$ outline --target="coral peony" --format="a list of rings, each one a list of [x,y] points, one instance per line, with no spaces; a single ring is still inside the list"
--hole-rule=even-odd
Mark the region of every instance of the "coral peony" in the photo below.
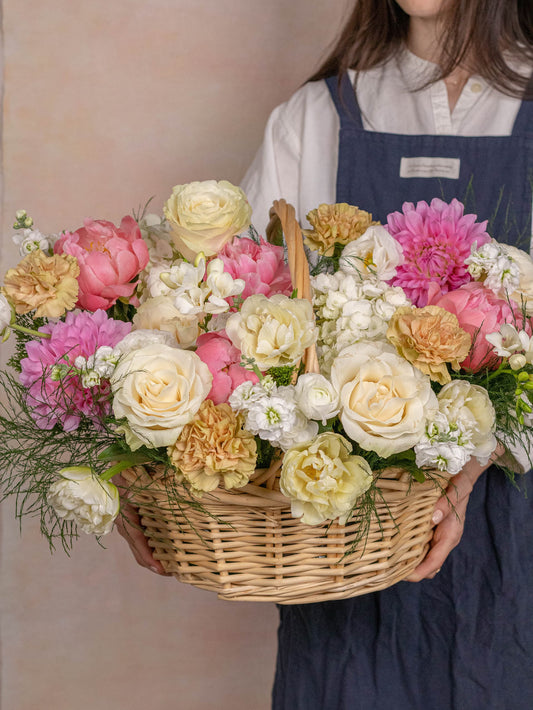
[[[441,295],[437,286],[433,285],[429,292],[429,302],[455,314],[461,328],[472,336],[472,347],[467,358],[461,362],[461,368],[468,369],[476,372],[484,367],[497,367],[499,360],[494,354],[493,347],[486,339],[486,335],[498,331],[502,323],[520,323],[522,319],[517,305],[513,310],[508,302],[497,297],[495,293],[478,282],[472,282],[464,285],[454,291]]]
[[[449,205],[436,197],[429,206],[425,201],[418,202],[415,207],[413,203],[404,203],[402,212],[394,212],[388,216],[388,230],[402,246],[405,262],[397,267],[397,273],[390,283],[396,286],[401,286],[414,305],[421,307],[428,304],[428,288],[431,283],[437,284],[442,294],[452,291],[471,280],[465,260],[470,256],[472,244],[477,244],[477,249],[491,240],[485,230],[487,222],[476,223],[476,215],[468,214],[464,216],[464,206],[455,198]]]
[[[96,420],[110,413],[110,391],[108,379],[93,387],[83,387],[80,376],[68,371],[78,356],[90,358],[101,345],[113,347],[131,331],[131,324],[110,319],[104,311],[100,310],[93,313],[67,313],[65,320],[43,326],[40,331],[51,335],[50,339],[32,340],[26,344],[27,358],[22,359],[20,381],[29,390],[27,402],[38,427],[44,429],[51,429],[58,423],[67,431],[75,430],[79,425],[82,414]],[[59,378],[54,373],[59,366],[65,373]]]
[[[205,333],[198,337],[196,353],[208,367],[213,377],[212,387],[207,397],[216,404],[227,402],[234,389],[245,381],[256,383],[259,379],[256,374],[240,365],[241,353],[231,342],[224,331]]]
[[[241,297],[246,298],[255,293],[261,293],[268,297],[276,293],[281,293],[288,296],[292,293],[292,284],[289,268],[284,262],[284,251],[282,247],[271,245],[261,237],[259,245],[250,238],[235,238],[232,243],[227,243],[217,256],[224,262],[224,270],[234,278],[245,280],[245,287]]]
[[[121,297],[131,297],[137,284],[131,282],[147,264],[149,260],[148,249],[143,239],[137,222],[131,216],[126,216],[122,220],[119,228],[109,221],[85,219],[83,227],[73,233],[65,232],[54,245],[54,252],[70,254],[76,257],[80,267],[78,304],[81,308],[93,311],[100,309],[108,310]]]

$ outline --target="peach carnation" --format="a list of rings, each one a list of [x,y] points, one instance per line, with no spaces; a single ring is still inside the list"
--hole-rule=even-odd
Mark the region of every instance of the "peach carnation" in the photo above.
[[[80,272],[79,266],[76,258],[70,255],[59,255],[47,256],[42,250],[35,250],[29,254],[14,268],[8,270],[5,277],[3,291],[13,303],[18,314],[24,314],[36,309],[35,317],[57,318],[63,315],[66,311],[73,309],[78,297],[78,283],[77,278]]]
[[[423,308],[405,306],[397,309],[390,321],[386,337],[397,349],[399,354],[432,379],[443,385],[452,381],[446,363],[450,363],[456,372],[460,369],[459,363],[467,357],[471,346],[471,336],[460,327],[457,317],[444,309],[436,306],[427,306]]]
[[[214,490],[222,481],[227,489],[244,487],[255,469],[257,454],[256,443],[253,435],[242,428],[243,416],[235,414],[227,403],[215,405],[211,400],[205,400],[201,406],[193,421],[186,425],[175,444],[168,448],[170,460],[191,486],[194,493],[198,495],[204,492]]]
[[[311,211],[307,214],[307,219],[313,228],[312,230],[303,230],[305,242],[310,249],[328,256],[333,256],[335,244],[345,245],[360,237],[370,226],[380,224],[372,220],[371,214],[347,203],[332,204],[321,204],[318,208]]]

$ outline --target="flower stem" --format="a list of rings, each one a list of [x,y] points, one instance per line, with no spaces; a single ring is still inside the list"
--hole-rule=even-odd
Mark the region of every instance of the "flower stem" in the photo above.
[[[137,463],[130,460],[124,460],[116,463],[101,474],[100,473],[100,478],[104,481],[109,481],[115,475],[119,474],[124,470],[131,467]]]
[[[14,323],[9,325],[8,328],[19,331],[19,332],[35,336],[41,338],[48,339],[52,338],[50,334],[41,332],[27,328],[18,324]]]

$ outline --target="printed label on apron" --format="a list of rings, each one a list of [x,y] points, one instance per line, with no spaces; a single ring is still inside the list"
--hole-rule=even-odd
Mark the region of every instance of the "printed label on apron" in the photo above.
[[[413,158],[402,157],[400,167],[400,178],[441,178],[458,179],[460,174],[460,159],[448,158],[422,157],[411,157]]]

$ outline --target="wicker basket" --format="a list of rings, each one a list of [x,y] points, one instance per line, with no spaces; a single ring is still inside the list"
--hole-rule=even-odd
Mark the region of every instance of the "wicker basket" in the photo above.
[[[228,600],[267,601],[283,604],[307,603],[347,598],[386,588],[407,577],[425,555],[432,532],[431,516],[442,489],[432,481],[417,484],[408,473],[399,469],[388,469],[380,474],[376,499],[376,514],[372,519],[369,534],[348,554],[358,536],[360,522],[356,515],[343,527],[336,522],[313,526],[306,525],[291,516],[290,503],[279,491],[279,461],[267,470],[258,470],[246,486],[235,491],[217,490],[202,497],[202,510],[170,503],[162,468],[134,468],[121,474],[134,491],[132,501],[139,506],[142,524],[155,558],[161,561],[165,569],[180,581],[217,593],[220,598]],[[289,264],[294,284],[300,297],[310,297],[309,273],[300,231],[292,206],[281,200],[274,203],[270,228],[275,231],[279,219],[287,243]],[[318,364],[315,347],[310,347],[304,357],[306,371],[318,371]]]

